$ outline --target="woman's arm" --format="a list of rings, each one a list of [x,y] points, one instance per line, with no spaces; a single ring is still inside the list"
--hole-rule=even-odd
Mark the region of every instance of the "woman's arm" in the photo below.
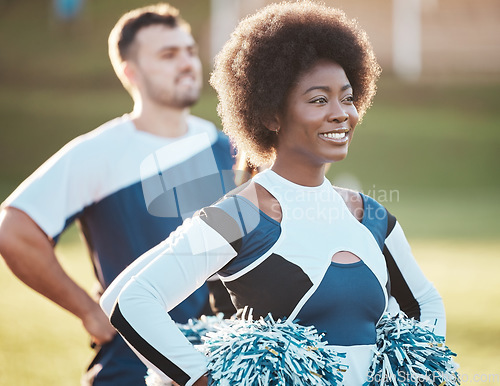
[[[446,330],[446,323],[444,306],[441,298],[435,287],[424,275],[412,253],[410,246],[400,225],[394,216],[389,213],[385,207],[369,196],[345,190],[340,192],[354,216],[368,228],[376,240],[384,256],[389,275],[389,312],[393,313],[401,310],[410,317],[420,320],[429,320],[434,326],[434,332],[438,335],[445,336]]]
[[[446,332],[446,321],[444,305],[441,297],[435,287],[426,277],[420,268],[411,251],[410,246],[399,223],[391,216],[393,220],[389,219],[389,227],[383,251],[389,271],[390,283],[390,293],[397,301],[401,310],[405,312],[408,316],[420,320],[429,320],[434,326],[434,331],[437,335],[445,336]]]
[[[194,348],[175,325],[168,312],[203,284],[205,280],[219,270],[236,256],[236,252],[223,235],[211,227],[207,214],[203,213],[188,220],[165,241],[142,256],[122,273],[105,292],[101,301],[104,310],[110,317],[111,322],[139,356],[150,367],[165,374],[181,385],[192,385],[206,373],[206,357]]]

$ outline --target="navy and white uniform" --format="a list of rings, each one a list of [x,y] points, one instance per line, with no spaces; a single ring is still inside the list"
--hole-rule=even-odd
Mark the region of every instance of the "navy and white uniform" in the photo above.
[[[307,187],[294,184],[268,169],[252,178],[254,182],[262,186],[275,197],[281,206],[282,220],[278,222],[266,215],[247,199],[237,195],[228,195],[215,205],[203,209],[199,214],[188,220],[169,238],[139,259],[113,283],[103,297],[101,303],[114,325],[150,367],[182,384],[190,385],[206,372],[206,358],[190,345],[177,328],[169,315],[170,310],[197,288],[210,276],[217,272],[230,294],[233,302],[241,315],[245,306],[252,311],[254,318],[271,313],[275,319],[285,317],[303,324],[312,325],[325,332],[327,341],[339,351],[347,353],[345,364],[350,366],[344,376],[344,385],[362,385],[366,380],[376,340],[376,324],[386,310],[396,311],[402,309],[412,316],[434,322],[436,334],[445,335],[445,318],[442,300],[432,284],[425,278],[414,259],[400,225],[383,207],[371,198],[363,195],[364,216],[361,222],[352,215],[342,198],[326,178],[319,187]],[[332,256],[341,251],[351,252],[361,260],[352,264],[332,263]]]
[[[89,248],[94,268],[101,286],[104,290],[122,270],[138,257],[163,240],[197,210],[213,203],[234,187],[232,172],[234,153],[228,139],[212,123],[194,116],[188,117],[188,131],[183,137],[165,138],[137,130],[127,114],[109,122],[94,130],[71,141],[33,173],[6,201],[3,205],[17,208],[27,213],[47,235],[56,241],[69,224],[77,220]],[[94,380],[94,385],[143,385],[146,368],[118,336],[114,341],[103,346],[91,366],[102,365]],[[208,292],[206,286],[200,284],[200,288],[171,312],[172,319],[182,323],[193,317],[198,317],[207,304]]]

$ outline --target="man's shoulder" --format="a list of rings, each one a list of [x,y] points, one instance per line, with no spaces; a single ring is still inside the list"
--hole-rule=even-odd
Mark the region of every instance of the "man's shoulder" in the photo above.
[[[133,128],[133,124],[131,120],[127,115],[115,118],[102,124],[98,127],[84,134],[79,137],[82,141],[95,141],[111,139],[112,137],[123,136],[130,132]]]
[[[88,132],[77,136],[62,148],[66,151],[80,151],[78,150],[86,151],[90,148],[108,147],[110,143],[116,144],[120,138],[125,138],[131,130],[131,121],[127,116],[123,116],[111,120]]]
[[[233,165],[236,154],[236,150],[232,143],[227,135],[217,128],[215,124],[205,119],[195,116],[189,115],[188,122],[193,134],[198,134],[205,133],[208,137],[213,148],[217,153],[228,157],[230,163]]]
[[[200,117],[192,115],[188,116],[188,123],[192,131],[196,134],[207,133],[212,143],[219,141],[228,142],[229,140],[227,136],[223,132],[218,129],[214,123],[210,121]]]
[[[194,128],[202,130],[217,130],[217,129],[214,123],[206,119],[193,115],[189,115],[187,119],[189,124],[190,125]]]

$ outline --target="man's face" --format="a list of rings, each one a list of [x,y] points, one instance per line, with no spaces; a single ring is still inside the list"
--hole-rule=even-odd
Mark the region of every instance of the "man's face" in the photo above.
[[[178,27],[172,28],[159,24],[146,27],[139,30],[135,38],[132,56],[129,61],[134,71],[134,77],[132,81],[141,95],[144,102],[150,102],[167,107],[182,108],[189,107],[196,103],[199,98],[202,84],[202,76],[201,63],[196,44],[192,36],[188,32]]]

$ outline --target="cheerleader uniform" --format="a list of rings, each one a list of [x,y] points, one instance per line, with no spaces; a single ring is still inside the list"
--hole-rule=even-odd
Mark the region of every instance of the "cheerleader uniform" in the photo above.
[[[389,307],[394,311],[402,309],[417,317],[434,320],[438,334],[444,335],[444,311],[441,299],[433,286],[423,275],[412,256],[399,224],[382,206],[364,195],[364,216],[361,222],[352,215],[342,198],[325,178],[321,185],[314,187],[301,186],[287,180],[269,169],[254,177],[253,181],[266,189],[281,204],[282,222],[275,221],[246,199],[237,195],[229,195],[215,205],[206,208],[185,223],[164,242],[144,255],[118,277],[102,298],[102,306],[111,317],[112,323],[149,367],[161,374],[166,374],[180,384],[190,385],[206,372],[207,359],[187,341],[167,313],[216,272],[228,290],[240,317],[246,309],[255,318],[271,313],[275,319],[286,318],[307,325],[314,325],[337,351],[346,353],[345,365],[349,366],[344,375],[344,385],[351,386],[361,385],[366,381],[376,339],[376,323]],[[352,253],[360,260],[355,263],[341,264],[332,262],[332,256],[341,251]]]

